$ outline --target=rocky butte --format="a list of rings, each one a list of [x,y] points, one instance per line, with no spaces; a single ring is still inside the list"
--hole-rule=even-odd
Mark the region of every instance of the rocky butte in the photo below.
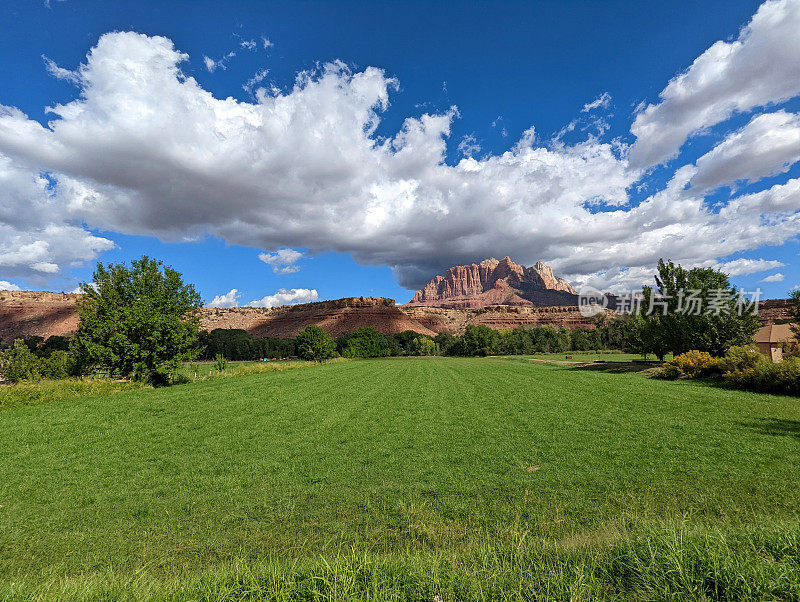
[[[552,268],[541,261],[530,267],[525,267],[514,262],[508,256],[498,261],[494,258],[486,259],[477,264],[455,266],[448,269],[444,276],[437,275],[424,287],[418,291],[407,305],[412,306],[427,306],[457,309],[473,309],[499,305],[524,306],[577,306],[577,293],[567,281],[554,275]]]

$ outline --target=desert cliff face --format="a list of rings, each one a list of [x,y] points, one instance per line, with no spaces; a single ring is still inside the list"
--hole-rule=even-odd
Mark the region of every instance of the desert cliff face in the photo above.
[[[16,338],[37,336],[45,338],[58,335],[63,336],[74,334],[79,324],[79,320],[75,307],[80,295],[67,293],[58,293],[31,291],[0,291],[0,340],[8,343]]]
[[[201,313],[201,328],[207,330],[218,328],[242,328],[256,338],[272,337],[285,338],[293,338],[307,326],[313,324],[322,328],[335,337],[367,326],[371,326],[386,334],[398,333],[407,330],[411,330],[432,336],[436,334],[400,310],[392,299],[366,297],[356,297],[266,309],[254,308],[238,308],[224,309],[202,308]]]
[[[551,268],[541,261],[528,268],[514,263],[508,256],[499,261],[493,258],[474,264],[450,267],[444,276],[437,275],[424,287],[417,292],[408,305],[417,306],[429,306],[465,309],[501,305],[527,306],[532,305],[577,305],[576,291],[564,280],[555,276]]]

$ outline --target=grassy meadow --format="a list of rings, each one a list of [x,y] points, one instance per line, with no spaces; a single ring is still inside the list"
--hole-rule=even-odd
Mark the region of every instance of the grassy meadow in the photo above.
[[[335,362],[298,369],[236,367],[237,378],[214,378],[174,387],[77,396],[45,403],[0,407],[0,600],[218,600],[693,599],[800,599],[800,399],[727,390],[703,382],[653,380],[635,372],[618,373],[511,358],[394,358]]]

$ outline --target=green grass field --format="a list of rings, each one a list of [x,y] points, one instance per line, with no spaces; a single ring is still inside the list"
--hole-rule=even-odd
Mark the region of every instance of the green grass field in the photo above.
[[[182,600],[332,599],[800,599],[800,399],[731,391],[700,382],[650,380],[637,373],[610,373],[512,358],[398,358],[346,362],[203,381],[164,389],[145,389],[0,409],[0,599],[159,599]]]

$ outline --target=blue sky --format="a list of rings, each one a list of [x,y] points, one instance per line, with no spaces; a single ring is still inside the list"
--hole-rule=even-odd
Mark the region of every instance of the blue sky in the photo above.
[[[797,265],[800,158],[800,9],[796,0],[761,2],[510,2],[457,4],[422,2],[95,2],[76,0],[31,0],[3,7],[0,29],[0,197],[0,286],[68,291],[89,278],[95,261],[127,261],[146,252],[180,269],[208,301],[237,289],[228,301],[285,300],[371,295],[408,301],[414,288],[448,265],[507,255],[528,265],[542,258],[573,282],[622,292],[647,280],[657,257],[671,257],[687,264],[727,266],[736,284],[780,298],[800,282]],[[294,295],[272,297],[281,289],[300,291]]]

